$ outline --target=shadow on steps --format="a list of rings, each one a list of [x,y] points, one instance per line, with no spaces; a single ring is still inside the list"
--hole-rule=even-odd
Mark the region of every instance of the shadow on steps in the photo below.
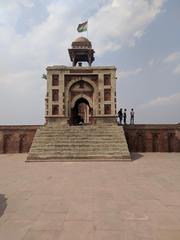
[[[138,160],[139,159],[143,157],[143,154],[141,154],[136,152],[132,152],[130,153],[132,161]]]
[[[4,194],[0,194],[0,217],[3,215],[7,206],[7,199]]]

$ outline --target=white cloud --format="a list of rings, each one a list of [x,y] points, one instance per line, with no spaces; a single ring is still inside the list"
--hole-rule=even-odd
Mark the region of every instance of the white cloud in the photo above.
[[[139,74],[144,70],[142,68],[138,68],[136,69],[125,71],[120,71],[119,75],[118,73],[119,77],[120,78],[125,78],[138,75]]]
[[[162,61],[165,63],[170,63],[180,59],[180,52],[174,52],[170,54]]]
[[[155,59],[151,59],[148,64],[149,66],[153,66],[155,62]]]
[[[178,102],[180,106],[180,92],[175,94],[174,94],[167,97],[159,97],[150,101],[149,103],[142,105],[139,107],[144,109],[146,108],[157,107],[161,106],[165,106],[170,105],[176,102]]]
[[[10,8],[15,6],[16,5],[20,5],[25,7],[29,7],[30,8],[34,6],[34,0],[8,0],[0,2],[0,6],[6,8]]]
[[[88,18],[89,20],[89,38],[91,39],[97,55],[103,54],[109,51],[115,51],[124,46],[134,46],[137,39],[142,37],[147,27],[156,17],[162,9],[164,0],[154,0],[150,1],[140,0],[97,0],[93,1],[89,0],[85,1],[81,0],[74,1],[70,0],[64,1],[57,0],[41,1],[44,5],[46,9],[45,19],[27,30],[25,34],[20,34],[17,29],[19,21],[27,20],[24,12],[24,8],[31,8],[37,5],[38,1],[32,0],[8,0],[0,2],[0,47],[1,51],[0,66],[0,80],[1,88],[0,90],[1,102],[6,102],[6,97],[3,93],[8,84],[9,88],[13,83],[14,92],[18,92],[22,85],[26,95],[33,96],[35,86],[39,88],[39,76],[45,71],[45,67],[50,64],[69,64],[69,59],[67,49],[78,35],[76,31],[78,23]],[[28,110],[24,106],[25,102],[21,101],[22,95],[18,94],[13,98],[12,108],[16,109],[20,102],[23,111],[18,118],[25,121]],[[139,68],[128,72],[121,72],[122,76],[132,76],[140,73],[143,70]],[[44,106],[40,97],[35,99],[43,104],[40,106],[41,110]],[[45,11],[41,7],[38,12]],[[32,83],[33,87],[25,87],[31,85]],[[2,119],[5,115],[5,110],[3,114]]]
[[[165,63],[172,63],[176,62],[174,63],[180,62],[180,52],[178,51],[176,52],[174,52],[168,55],[163,61]],[[178,75],[180,75],[180,64],[178,64],[173,71],[173,74]]]
[[[148,1],[140,0],[136,1],[118,0],[111,0],[105,5],[93,16],[89,19],[90,25],[90,33],[92,34],[92,38],[96,45],[98,53],[101,54],[107,51],[117,50],[117,49],[124,45],[134,46],[134,41],[138,38],[142,37],[143,33],[148,25],[151,23],[160,12],[163,6],[164,0],[156,0]],[[109,46],[109,42],[111,43]]]
[[[4,21],[4,25],[0,25],[0,36],[1,34],[0,45],[2,50],[1,59],[3,59],[2,68],[6,70],[6,66],[16,69],[23,63],[23,68],[32,68],[36,66],[41,66],[52,62],[56,63],[59,62],[66,63],[68,59],[67,54],[67,49],[70,45],[71,41],[77,36],[76,30],[77,24],[81,21],[79,13],[82,9],[86,9],[89,2],[91,7],[91,10],[95,8],[97,10],[92,12],[89,18],[89,35],[93,43],[96,50],[96,54],[101,54],[110,51],[114,51],[120,49],[122,45],[134,46],[136,39],[141,37],[145,29],[151,21],[155,18],[162,8],[164,0],[154,0],[150,2],[142,0],[135,1],[119,0],[108,0],[87,1],[77,0],[76,5],[71,1],[61,2],[63,1],[52,1],[47,7],[47,17],[44,22],[34,26],[32,28],[26,35],[19,35],[16,31],[15,26],[19,16],[23,13],[22,5],[31,7],[36,1],[28,0],[9,0],[7,4],[8,7],[2,16],[0,14],[0,20]],[[79,11],[76,10],[78,4]]]
[[[150,61],[149,59],[148,66],[150,67],[154,67],[155,66],[163,64],[162,63],[162,59],[157,57],[155,57],[154,59],[153,57]]]
[[[174,70],[174,74],[179,75],[180,75],[180,63]]]
[[[23,71],[19,73],[8,73],[7,75],[1,76],[1,82],[0,97],[1,95],[0,107],[1,111],[0,124],[40,124],[44,123],[44,104],[46,80],[42,79],[38,72],[27,71]]]
[[[25,7],[32,8],[34,5],[34,1],[32,0],[17,0],[17,3],[23,5]]]
[[[179,109],[180,103],[180,92],[177,93],[166,97],[159,97],[150,101],[150,102],[144,104],[137,107],[136,110],[136,117],[138,122],[141,123],[142,121],[145,123],[179,123],[180,121],[180,113]]]
[[[141,38],[143,35],[143,31],[141,30],[139,30],[134,33],[134,37],[139,38]]]

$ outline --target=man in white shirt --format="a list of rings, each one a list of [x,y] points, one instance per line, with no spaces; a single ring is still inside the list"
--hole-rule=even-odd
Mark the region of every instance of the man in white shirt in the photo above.
[[[134,124],[134,111],[132,107],[130,114],[130,124]]]

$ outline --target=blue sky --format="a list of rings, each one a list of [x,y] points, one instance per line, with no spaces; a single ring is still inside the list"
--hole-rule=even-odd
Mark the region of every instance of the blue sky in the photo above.
[[[71,0],[0,0],[0,50],[1,54],[0,63],[0,124],[42,124],[44,120],[44,100],[46,89],[46,81],[40,78],[47,65],[57,64],[62,65],[71,65],[67,50],[73,40],[81,35],[76,30],[78,24],[87,19],[89,20],[89,28],[88,35],[96,51],[94,65],[115,65],[117,69],[117,85],[118,107],[126,107],[129,111],[132,106],[135,110],[136,123],[180,123],[180,0],[174,0],[93,0],[79,0],[75,1]]]

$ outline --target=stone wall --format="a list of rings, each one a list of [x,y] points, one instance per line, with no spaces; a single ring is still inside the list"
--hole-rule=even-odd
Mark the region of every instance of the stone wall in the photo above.
[[[180,152],[180,124],[176,125],[174,124],[170,125],[156,124],[152,125],[148,124],[146,125],[127,125],[124,127],[125,133],[129,148],[130,152]],[[0,126],[0,153],[23,153],[28,152],[30,148],[36,131],[39,126],[38,125],[28,126],[10,126]]]
[[[128,144],[130,153],[131,152],[180,152],[180,124],[146,124],[144,125],[126,125],[124,128],[126,137]]]
[[[31,126],[22,126],[24,125],[18,126],[10,126],[6,125],[8,126],[0,126],[0,153],[23,153],[28,152],[30,148],[36,131],[38,127],[37,125]]]

